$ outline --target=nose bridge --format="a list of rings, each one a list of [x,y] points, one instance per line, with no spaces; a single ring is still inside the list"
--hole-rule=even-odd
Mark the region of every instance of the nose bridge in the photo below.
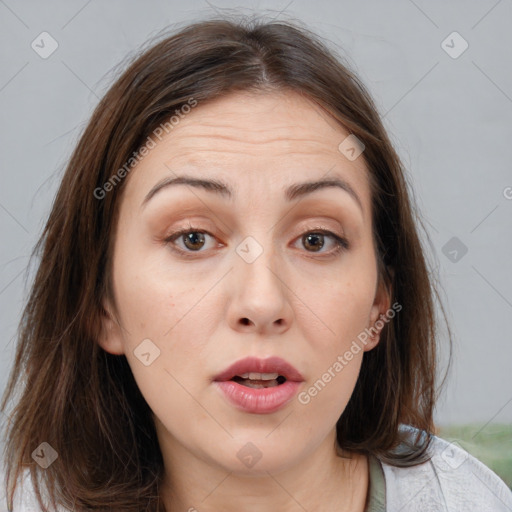
[[[242,272],[247,273],[249,277],[255,273],[260,274],[268,273],[275,266],[279,266],[279,255],[275,251],[275,232],[279,225],[276,221],[271,192],[267,183],[261,184],[261,178],[257,179],[253,177],[253,190],[258,192],[252,194],[248,192],[246,196],[242,198],[242,203],[244,224],[238,225],[239,233],[244,237],[235,249],[237,257],[235,260],[237,268],[240,267]],[[262,186],[265,192],[263,194]]]
[[[275,249],[272,230],[262,229],[247,236],[237,245],[234,266],[234,292],[232,298],[232,319],[237,325],[250,323],[259,329],[270,329],[275,325],[283,325],[283,322],[288,320],[290,307],[288,303],[287,288],[283,283],[283,273],[280,255]]]
[[[261,230],[256,234],[248,235],[240,242],[236,248],[236,253],[235,266],[243,284],[242,289],[246,289],[250,286],[258,290],[262,293],[271,291],[273,295],[277,294],[281,295],[281,282],[278,278],[280,265],[279,258],[279,254],[276,252],[272,232]]]

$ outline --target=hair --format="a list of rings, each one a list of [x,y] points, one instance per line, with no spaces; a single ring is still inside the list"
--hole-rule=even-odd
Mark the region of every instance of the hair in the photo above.
[[[433,409],[437,399],[436,352],[437,325],[433,295],[440,298],[433,283],[417,230],[418,217],[409,197],[406,171],[392,145],[369,93],[361,82],[326,43],[295,22],[213,19],[187,25],[136,55],[98,103],[71,156],[45,226],[32,255],[40,260],[20,324],[15,359],[2,403],[2,411],[18,389],[20,393],[9,419],[5,457],[10,507],[19,475],[27,468],[39,503],[43,507],[41,488],[49,495],[52,507],[63,506],[76,511],[90,510],[165,511],[159,496],[163,462],[150,409],[137,386],[125,356],[107,354],[97,342],[104,313],[104,298],[112,299],[111,258],[120,197],[127,181],[121,171],[153,132],[193,98],[200,105],[238,91],[261,93],[291,91],[305,96],[334,117],[344,129],[364,143],[363,159],[367,166],[372,200],[372,220],[379,278],[402,309],[382,330],[379,345],[364,354],[360,374],[349,403],[336,424],[338,446],[345,450],[373,455],[394,466],[411,466],[424,461],[434,428]],[[47,442],[58,452],[58,460],[42,472],[30,455],[43,442]],[[423,434],[423,441],[411,443],[405,453],[396,449],[407,441],[401,424],[413,426]]]

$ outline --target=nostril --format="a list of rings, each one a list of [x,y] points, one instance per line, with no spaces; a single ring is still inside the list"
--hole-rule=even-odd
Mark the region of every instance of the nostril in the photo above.
[[[249,325],[250,323],[249,319],[245,318],[244,317],[241,321],[242,324],[245,325]]]

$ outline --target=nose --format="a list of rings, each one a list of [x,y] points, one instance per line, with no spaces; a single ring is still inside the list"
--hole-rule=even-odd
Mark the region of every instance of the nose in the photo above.
[[[236,254],[231,284],[233,292],[228,310],[228,320],[230,327],[239,332],[251,332],[266,335],[283,333],[290,328],[292,317],[292,309],[289,298],[292,293],[290,285],[283,278],[283,273],[276,270],[276,257],[271,251],[265,250],[252,262]]]

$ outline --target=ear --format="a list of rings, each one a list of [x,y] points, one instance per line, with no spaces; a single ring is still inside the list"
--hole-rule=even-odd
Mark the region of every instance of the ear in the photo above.
[[[105,300],[101,309],[101,322],[100,331],[97,342],[105,351],[114,355],[124,355],[124,349],[122,333],[122,329],[114,313],[113,314],[114,309],[108,300]]]
[[[381,276],[379,279],[373,305],[371,309],[368,330],[369,333],[368,340],[364,347],[364,351],[368,351],[376,347],[380,340],[380,335],[382,330],[388,321],[386,313],[389,311],[391,304],[391,292],[390,287],[386,284],[385,279]]]

